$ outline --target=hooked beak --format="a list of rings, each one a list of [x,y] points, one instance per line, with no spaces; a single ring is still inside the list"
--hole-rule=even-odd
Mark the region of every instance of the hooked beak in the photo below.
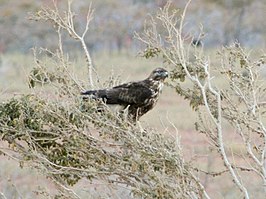
[[[165,78],[167,78],[169,75],[167,71],[166,71],[161,75]]]

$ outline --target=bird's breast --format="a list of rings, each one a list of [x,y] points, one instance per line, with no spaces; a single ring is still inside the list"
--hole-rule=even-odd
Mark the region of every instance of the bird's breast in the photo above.
[[[153,86],[154,94],[157,94],[161,92],[163,88],[164,84],[162,82],[158,81],[157,81],[153,83],[155,84]]]

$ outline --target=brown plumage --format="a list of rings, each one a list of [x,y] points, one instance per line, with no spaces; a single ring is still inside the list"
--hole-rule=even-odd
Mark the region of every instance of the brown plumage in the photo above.
[[[129,119],[135,121],[139,119],[143,115],[153,108],[158,100],[159,95],[162,89],[165,78],[168,77],[168,73],[165,69],[161,68],[156,68],[152,72],[148,78],[142,81],[126,83],[109,89],[93,90],[86,91],[81,93],[83,95],[88,95],[94,99],[101,99],[107,104],[115,104],[123,106],[123,109],[128,108],[128,115]]]

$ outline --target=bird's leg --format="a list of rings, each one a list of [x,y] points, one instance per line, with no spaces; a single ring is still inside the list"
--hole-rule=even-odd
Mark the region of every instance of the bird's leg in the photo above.
[[[136,127],[137,125],[141,133],[145,133],[145,130],[142,126],[140,121],[136,121]]]
[[[142,134],[143,133],[145,132],[145,130],[142,126],[140,121],[139,120],[140,116],[139,113],[140,109],[138,108],[136,112],[136,114],[134,118],[134,122]]]
[[[128,120],[129,116],[129,109],[130,105],[127,106],[121,111],[121,115],[123,119],[124,120]]]

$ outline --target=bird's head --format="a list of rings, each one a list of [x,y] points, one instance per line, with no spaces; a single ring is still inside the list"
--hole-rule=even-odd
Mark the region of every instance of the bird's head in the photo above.
[[[158,81],[164,81],[166,77],[167,78],[168,77],[168,73],[165,69],[161,68],[157,68],[153,70],[149,77],[149,79],[155,80]]]

